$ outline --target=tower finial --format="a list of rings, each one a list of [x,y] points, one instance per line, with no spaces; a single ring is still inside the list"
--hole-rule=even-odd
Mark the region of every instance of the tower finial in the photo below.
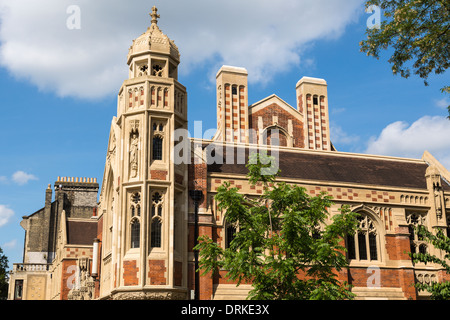
[[[154,24],[156,25],[158,21],[157,19],[161,17],[157,13],[158,10],[155,5],[154,7],[153,5],[152,12],[150,15],[152,19],[151,21],[152,25]]]

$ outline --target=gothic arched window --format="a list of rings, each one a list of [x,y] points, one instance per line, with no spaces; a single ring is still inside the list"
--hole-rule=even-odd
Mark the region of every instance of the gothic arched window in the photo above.
[[[151,248],[160,248],[161,246],[161,238],[162,234],[161,229],[161,220],[158,218],[154,219],[153,218],[151,225]]]
[[[164,125],[161,123],[154,122],[153,125],[153,129],[152,150],[152,159],[155,160],[163,160],[163,143],[164,129]]]
[[[163,195],[159,192],[154,192],[151,197],[152,203],[151,207],[150,226],[150,248],[162,248],[162,233],[163,211]]]
[[[230,245],[236,236],[237,229],[234,225],[230,224],[226,224],[225,231],[225,248],[230,248]]]
[[[130,248],[140,248],[140,202],[141,198],[139,192],[135,192],[131,194],[130,199]]]
[[[421,236],[417,232],[418,227],[426,224],[426,219],[424,214],[414,213],[408,213],[406,216],[406,220],[408,224],[408,228],[410,235],[409,234],[410,244],[410,249],[411,253],[420,253],[425,254],[427,251],[427,246],[425,242]]]
[[[161,137],[157,136],[153,138],[153,160],[162,160],[162,143],[163,141]]]
[[[140,246],[140,223],[138,219],[133,219],[131,223],[131,248],[139,248]]]
[[[368,215],[362,215],[358,218],[359,222],[359,227],[354,235],[347,235],[347,240],[348,260],[360,260],[362,261],[367,260],[374,261],[379,260],[379,253],[378,236],[377,231],[375,225],[373,221]]]

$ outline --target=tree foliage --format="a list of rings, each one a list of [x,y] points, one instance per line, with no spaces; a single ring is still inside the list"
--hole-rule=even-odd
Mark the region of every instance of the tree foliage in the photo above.
[[[1,247],[0,250],[0,300],[4,300],[7,298],[8,290],[8,277],[7,273],[8,265],[8,261],[7,257],[3,254],[3,251]]]
[[[419,237],[431,244],[437,249],[442,250],[443,256],[440,258],[427,252],[428,253],[409,253],[414,263],[422,262],[426,264],[431,262],[439,265],[445,269],[446,273],[450,274],[450,265],[447,263],[450,259],[450,238],[444,234],[444,232],[440,229],[434,234],[428,230],[425,226],[419,224],[415,229]],[[424,290],[431,293],[431,299],[436,300],[450,300],[450,282],[445,281],[443,282],[421,283],[416,283],[416,288],[420,290]]]
[[[381,28],[368,28],[366,32],[368,39],[360,42],[361,51],[378,59],[381,51],[389,48],[393,48],[393,53],[388,61],[392,66],[393,74],[399,74],[403,77],[408,78],[413,73],[423,79],[427,86],[427,80],[430,74],[442,74],[447,70],[450,64],[450,2],[446,0],[367,0],[366,7],[374,5],[382,9],[385,17],[381,23]],[[450,94],[450,86],[445,86],[442,91]],[[450,105],[448,109],[450,115]]]
[[[309,196],[303,187],[275,181],[276,175],[261,175],[262,165],[258,155],[254,154],[247,166],[249,170],[248,178],[251,184],[262,184],[264,191],[259,199],[250,199],[239,193],[237,188],[232,188],[227,181],[219,188],[216,196],[219,210],[225,213],[226,223],[236,226],[238,230],[229,247],[224,249],[207,236],[199,237],[199,243],[195,249],[200,251],[200,269],[205,274],[226,270],[228,279],[241,283],[251,282],[253,287],[249,294],[248,299],[266,300],[309,299],[325,300],[354,298],[347,283],[339,281],[337,273],[348,266],[343,238],[347,234],[354,234],[357,226],[356,214],[345,207],[329,221],[328,209],[333,205],[331,198],[323,193],[313,197]]]

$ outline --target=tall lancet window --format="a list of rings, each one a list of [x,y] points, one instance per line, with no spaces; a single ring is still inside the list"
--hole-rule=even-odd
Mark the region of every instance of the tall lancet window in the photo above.
[[[164,128],[163,124],[159,123],[153,123],[153,127],[152,154],[152,159],[155,160],[163,160],[163,136]]]
[[[131,223],[131,248],[139,248],[140,246],[140,223],[138,219],[133,219]]]
[[[163,211],[163,207],[164,203],[162,193],[158,192],[154,192],[151,197],[152,202],[151,211],[151,215],[150,219],[151,223],[150,228],[150,248],[162,248],[162,233]]]
[[[140,217],[141,205],[140,203],[141,197],[139,192],[133,192],[130,197],[130,247],[131,249],[140,247]]]
[[[237,229],[235,225],[227,223],[225,229],[225,248],[230,248],[231,243],[234,239],[236,237]]]

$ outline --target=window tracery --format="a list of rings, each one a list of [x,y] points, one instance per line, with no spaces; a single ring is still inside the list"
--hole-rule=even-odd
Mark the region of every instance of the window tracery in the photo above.
[[[133,192],[130,197],[130,248],[140,248],[140,227],[141,205],[141,197],[139,192]]]
[[[425,214],[415,213],[407,213],[406,220],[408,225],[410,244],[410,249],[411,253],[420,253],[425,254],[427,251],[427,245],[423,238],[417,233],[417,227],[426,225],[426,218]]]
[[[158,122],[154,122],[152,127],[153,131],[152,150],[152,159],[155,160],[163,160],[163,145],[164,131],[164,127],[163,123]]]
[[[162,234],[163,212],[164,202],[162,192],[157,191],[152,194],[151,199],[152,205],[151,203],[150,232],[150,248],[162,248]]]
[[[375,261],[379,260],[379,252],[378,237],[379,237],[376,226],[373,220],[367,215],[361,214],[362,215],[358,218],[359,222],[359,227],[354,235],[348,235],[347,238],[348,260]]]

